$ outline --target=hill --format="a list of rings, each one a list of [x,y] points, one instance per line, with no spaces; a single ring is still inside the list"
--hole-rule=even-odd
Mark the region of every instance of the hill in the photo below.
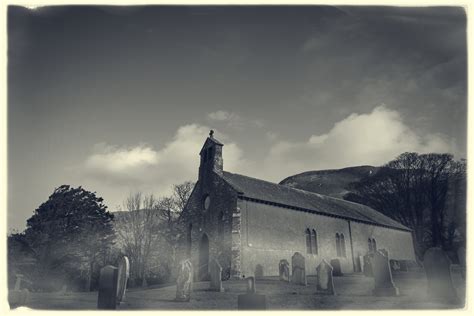
[[[349,192],[348,187],[350,183],[358,181],[363,178],[374,174],[378,171],[379,167],[367,166],[358,166],[354,167],[350,167],[341,169],[337,169],[313,171],[309,171],[288,177],[281,181],[280,184],[308,191],[326,195],[338,198],[342,198]]]

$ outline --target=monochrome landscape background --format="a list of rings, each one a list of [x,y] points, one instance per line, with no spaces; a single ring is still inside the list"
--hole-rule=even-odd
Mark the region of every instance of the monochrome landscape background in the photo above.
[[[224,170],[368,205],[416,230],[418,260],[429,246],[442,246],[454,262],[459,263],[456,251],[466,243],[467,76],[466,15],[460,7],[419,8],[344,6],[235,7],[215,6],[68,6],[29,8],[10,5],[8,14],[8,205],[9,261],[9,282],[12,286],[16,272],[27,274],[35,290],[56,291],[64,285],[77,290],[97,289],[99,267],[125,253],[132,259],[131,288],[175,281],[178,249],[185,233],[179,218],[198,176],[199,152],[211,129],[224,146]],[[85,213],[58,215],[57,206],[87,200]],[[381,197],[379,187],[394,189]],[[143,237],[138,243],[132,235],[136,233]],[[36,263],[41,272],[30,270]],[[412,217],[421,208],[421,217]]]

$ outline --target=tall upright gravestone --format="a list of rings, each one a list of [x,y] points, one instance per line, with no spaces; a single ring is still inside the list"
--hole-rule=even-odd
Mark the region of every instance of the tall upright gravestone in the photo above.
[[[335,295],[334,285],[333,280],[333,268],[327,261],[323,259],[316,269],[317,275],[317,290],[330,295]]]
[[[292,257],[292,271],[291,282],[296,284],[303,285],[307,286],[307,282],[305,270],[305,260],[304,256],[300,253],[296,251]]]
[[[453,302],[457,302],[458,300],[454,286],[452,281],[450,267],[451,269],[451,263],[448,256],[446,254],[440,247],[429,248],[426,252],[425,251],[423,264],[427,278],[427,283],[428,287],[427,292],[429,298],[437,300],[441,300]]]
[[[97,308],[100,309],[112,310],[116,309],[117,301],[118,272],[118,268],[110,265],[108,265],[100,270],[99,286],[98,297],[98,303]]]
[[[179,267],[177,281],[176,301],[186,302],[190,302],[191,290],[192,292],[193,269],[191,261],[189,259],[185,259],[179,263]]]
[[[279,263],[279,280],[282,281],[289,282],[290,280],[289,263],[286,259],[282,259]]]
[[[373,262],[372,267],[375,285],[374,287],[373,294],[377,296],[399,296],[399,291],[397,287],[395,287],[392,277],[388,254],[386,250],[385,251],[377,250],[374,254],[372,262]]]
[[[219,263],[216,259],[211,260],[209,267],[210,269],[210,290],[214,291],[223,292],[224,292],[224,290],[222,284],[222,268]]]
[[[332,259],[330,262],[330,263],[333,268],[333,275],[336,276],[343,276],[340,260],[338,259]]]
[[[363,256],[363,272],[366,277],[372,277],[373,275],[372,262],[373,254],[367,254]]]
[[[125,298],[125,294],[129,277],[129,271],[130,267],[128,257],[124,256],[119,260],[118,267],[118,276],[117,297],[117,303],[120,304]]]

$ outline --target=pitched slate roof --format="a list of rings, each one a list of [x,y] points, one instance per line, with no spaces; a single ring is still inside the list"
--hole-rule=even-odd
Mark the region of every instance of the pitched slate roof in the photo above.
[[[411,231],[407,227],[367,206],[339,199],[278,184],[224,171],[222,178],[245,198],[257,200],[261,202],[268,202],[302,210],[362,222]]]

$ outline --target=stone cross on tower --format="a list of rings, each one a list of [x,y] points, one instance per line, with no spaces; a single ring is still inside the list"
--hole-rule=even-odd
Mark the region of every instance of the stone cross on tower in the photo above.
[[[214,132],[215,131],[211,129],[209,133],[209,135],[212,139],[213,138]]]

